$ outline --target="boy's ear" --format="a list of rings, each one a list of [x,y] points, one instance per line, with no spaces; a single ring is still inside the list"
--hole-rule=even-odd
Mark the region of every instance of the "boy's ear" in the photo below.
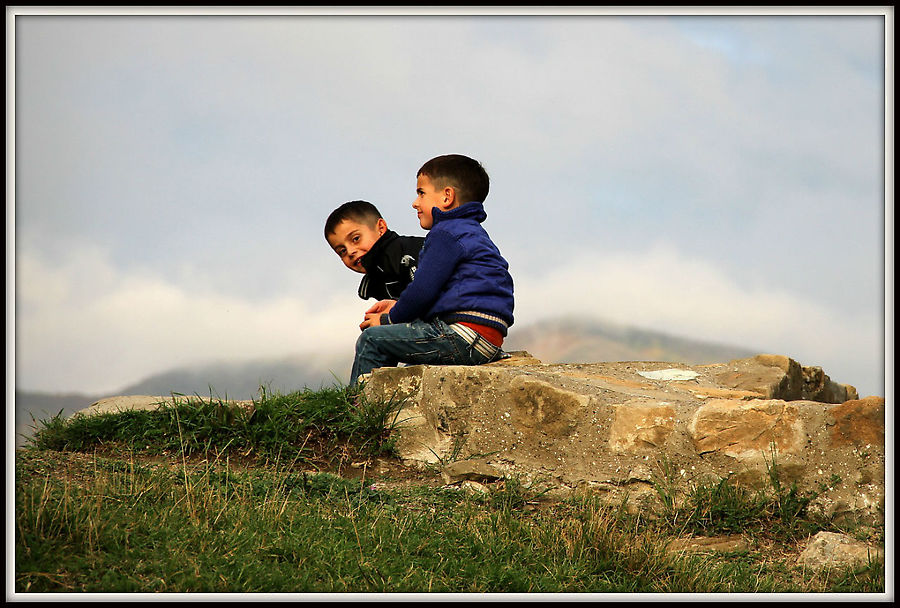
[[[376,233],[377,231],[379,235],[383,235],[388,229],[386,222],[383,218],[378,218],[375,227]]]
[[[456,194],[455,189],[451,186],[445,186],[442,191],[442,206],[446,209],[452,208],[456,201]]]

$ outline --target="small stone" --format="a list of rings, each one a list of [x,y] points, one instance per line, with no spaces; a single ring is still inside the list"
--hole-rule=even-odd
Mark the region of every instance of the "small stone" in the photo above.
[[[460,486],[461,490],[468,494],[472,494],[485,495],[490,493],[490,490],[484,485],[474,481],[466,480],[461,483]]]
[[[487,482],[496,481],[502,478],[503,474],[496,468],[482,460],[463,460],[450,463],[443,467],[441,474],[443,481],[448,484],[457,483],[461,481],[466,481]]]
[[[724,553],[745,552],[749,550],[749,543],[740,535],[732,536],[702,537],[693,538],[675,539],[668,544],[667,548],[667,552],[672,553]]]
[[[843,534],[822,531],[816,534],[811,540],[806,548],[800,555],[798,559],[798,564],[814,568],[838,568],[859,565],[864,565],[870,561],[883,561],[884,557],[883,549],[865,544]]]
[[[653,371],[639,371],[638,374],[646,378],[650,379],[667,381],[682,380],[692,380],[697,378],[701,375],[694,371],[670,368],[668,369]]]

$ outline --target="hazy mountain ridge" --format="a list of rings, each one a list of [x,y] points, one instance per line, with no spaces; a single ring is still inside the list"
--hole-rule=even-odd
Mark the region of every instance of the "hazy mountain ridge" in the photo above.
[[[579,363],[625,361],[633,360],[677,362],[694,365],[722,362],[757,355],[759,351],[723,344],[681,337],[662,332],[622,325],[604,321],[573,318],[560,318],[526,326],[520,329],[513,328],[504,344],[505,350],[525,350],[544,362],[551,363]]]
[[[30,435],[34,420],[45,420],[60,412],[66,417],[104,397],[119,395],[163,395],[178,394],[240,400],[258,398],[261,385],[269,392],[292,392],[306,387],[316,389],[347,381],[352,361],[351,353],[339,354],[305,355],[243,361],[215,362],[191,367],[177,368],[153,375],[112,393],[100,395],[43,393],[17,390],[15,396],[17,446],[23,443],[20,434]],[[660,332],[594,320],[561,318],[512,329],[504,345],[505,350],[525,350],[547,363],[586,363],[604,361],[652,360],[697,364],[721,362],[753,356],[758,352],[741,348],[678,337]]]
[[[216,362],[189,368],[180,368],[154,375],[124,388],[117,394],[128,395],[140,394],[151,395],[167,395],[171,393],[243,400],[257,398],[261,387],[270,392],[292,392],[306,387],[316,389],[338,382],[346,382],[352,362],[349,356],[330,356],[297,355],[278,359],[265,359],[242,361]]]
[[[25,442],[20,435],[31,435],[35,421],[46,420],[61,412],[63,416],[68,416],[105,397],[121,395],[156,395],[167,396],[174,394],[240,400],[258,399],[261,386],[269,393],[288,393],[306,388],[317,389],[337,383],[346,383],[352,362],[349,355],[337,356],[294,355],[290,357],[241,361],[215,362],[195,366],[171,369],[151,376],[113,392],[95,395],[75,393],[49,393],[15,390],[15,411],[16,445],[20,446]]]

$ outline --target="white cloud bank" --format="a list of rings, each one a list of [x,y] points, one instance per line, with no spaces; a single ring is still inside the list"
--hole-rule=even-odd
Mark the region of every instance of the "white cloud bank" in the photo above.
[[[640,254],[611,254],[598,256],[589,252],[573,255],[568,265],[544,276],[520,277],[516,281],[517,323],[525,324],[560,314],[587,315],[627,325],[652,329],[692,339],[698,339],[790,356],[804,365],[819,365],[836,381],[855,385],[861,393],[884,395],[883,381],[884,327],[876,302],[863,302],[857,315],[837,314],[827,301],[819,301],[753,284],[743,277],[726,274],[715,263],[686,256],[671,248],[660,245]],[[810,272],[809,268],[800,265],[783,269],[788,273]],[[834,282],[835,289],[842,289],[838,277],[823,276],[823,280]]]
[[[76,251],[63,266],[52,267],[27,251],[17,257],[16,379],[19,389],[95,392],[115,390],[161,370],[208,361],[261,358],[303,353],[352,353],[359,319],[366,305],[352,292],[298,293],[262,300],[190,290],[152,275],[126,275],[116,270],[107,255],[93,248]],[[522,326],[559,315],[583,315],[690,337],[788,355],[806,365],[821,365],[834,380],[854,384],[865,394],[884,394],[881,377],[884,371],[882,319],[870,311],[849,319],[836,315],[825,302],[818,302],[748,284],[740,277],[726,275],[713,263],[691,258],[660,245],[642,254],[573,255],[569,264],[546,276],[516,274],[517,325]]]
[[[191,291],[156,276],[126,276],[115,269],[108,257],[95,250],[83,250],[73,255],[62,267],[50,267],[33,255],[23,254],[18,257],[16,347],[16,376],[19,389],[95,392],[118,389],[154,373],[183,365],[223,360],[248,359],[321,351],[352,350],[365,304],[350,293],[343,297],[303,294],[287,295],[260,302],[231,295]]]

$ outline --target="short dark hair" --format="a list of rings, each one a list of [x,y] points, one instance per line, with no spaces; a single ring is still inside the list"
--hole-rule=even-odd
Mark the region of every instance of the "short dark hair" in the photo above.
[[[326,238],[335,231],[338,225],[345,220],[351,220],[371,226],[374,226],[378,219],[382,218],[381,214],[378,210],[372,203],[361,200],[345,202],[332,212],[326,220],[324,232]]]
[[[456,191],[456,197],[460,204],[473,201],[482,202],[486,199],[489,189],[489,177],[486,171],[478,161],[463,155],[451,154],[436,157],[426,162],[418,171],[416,176],[424,175],[428,177],[436,188],[453,187]]]

